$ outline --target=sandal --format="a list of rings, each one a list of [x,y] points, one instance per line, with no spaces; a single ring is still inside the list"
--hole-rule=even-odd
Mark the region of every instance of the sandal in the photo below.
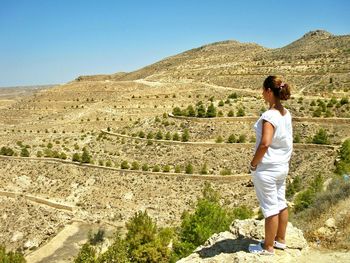
[[[287,246],[286,245],[286,244],[279,242],[275,240],[273,245],[274,247],[274,248],[282,250],[285,250]],[[263,245],[264,244],[264,240],[262,240],[259,242]]]
[[[250,244],[248,249],[250,253],[261,255],[275,255],[275,253],[264,249],[261,244],[262,243],[257,243],[259,244]]]

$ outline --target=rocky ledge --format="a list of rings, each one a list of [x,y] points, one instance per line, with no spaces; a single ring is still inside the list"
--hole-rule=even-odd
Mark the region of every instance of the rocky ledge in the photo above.
[[[275,256],[254,255],[248,252],[248,246],[253,243],[257,243],[264,238],[264,220],[261,221],[250,219],[248,220],[235,220],[230,227],[230,230],[219,234],[215,234],[207,240],[205,244],[199,247],[189,256],[178,261],[178,263],[190,263],[209,262],[213,263],[238,262],[236,263],[245,262],[298,262],[298,258],[305,252],[308,250],[308,245],[303,235],[302,231],[293,226],[291,223],[288,223],[287,230],[287,237],[286,239],[287,247],[284,251],[275,249]]]

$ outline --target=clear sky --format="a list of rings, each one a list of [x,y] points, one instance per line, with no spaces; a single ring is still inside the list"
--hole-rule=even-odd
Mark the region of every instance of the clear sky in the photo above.
[[[107,74],[123,71],[132,71],[158,61],[166,57],[209,43],[226,40],[237,40],[241,42],[254,42],[269,48],[281,47],[299,38],[307,32],[316,29],[323,29],[337,35],[350,34],[350,1],[346,0],[239,0],[77,0],[0,0],[0,86],[35,85],[68,82],[80,75],[97,74]]]

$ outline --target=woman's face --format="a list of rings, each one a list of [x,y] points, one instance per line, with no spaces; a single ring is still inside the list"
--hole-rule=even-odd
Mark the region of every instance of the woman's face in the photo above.
[[[262,91],[263,89],[262,94],[263,98],[265,101],[266,102],[270,101],[269,100],[269,97],[270,89],[268,89],[266,90],[263,86]]]

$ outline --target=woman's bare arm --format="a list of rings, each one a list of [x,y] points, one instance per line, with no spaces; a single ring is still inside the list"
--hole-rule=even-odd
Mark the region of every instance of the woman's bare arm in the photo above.
[[[260,163],[263,158],[263,157],[266,152],[272,141],[273,136],[274,132],[274,127],[270,122],[263,120],[262,138],[260,143],[251,162],[251,166],[255,167]]]

